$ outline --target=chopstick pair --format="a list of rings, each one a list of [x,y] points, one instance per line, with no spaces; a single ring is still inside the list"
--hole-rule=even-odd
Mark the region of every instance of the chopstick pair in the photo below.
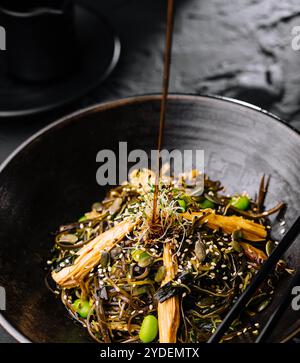
[[[267,276],[276,265],[279,260],[291,245],[300,233],[300,215],[288,231],[279,244],[262,266],[255,276],[252,282],[244,292],[238,299],[229,312],[218,327],[215,332],[208,341],[208,343],[217,343],[227,331],[232,323],[242,311],[249,300]],[[289,302],[287,296],[284,300],[272,315],[262,332],[255,342],[260,342],[265,341],[275,323],[279,320],[286,307]],[[298,273],[294,276],[293,283],[298,277]],[[291,290],[292,286],[290,286]]]

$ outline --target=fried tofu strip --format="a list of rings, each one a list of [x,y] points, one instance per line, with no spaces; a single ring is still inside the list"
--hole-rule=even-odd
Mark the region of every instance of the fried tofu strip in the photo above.
[[[78,256],[75,260],[73,265],[64,268],[58,272],[52,271],[52,277],[57,284],[65,288],[70,288],[78,286],[84,277],[99,263],[101,256],[101,252],[105,251],[109,251],[129,233],[138,223],[139,219],[135,220],[137,221],[125,220],[117,225],[101,234],[95,238],[90,242],[81,248],[77,254]]]
[[[174,296],[163,302],[158,304],[158,313],[159,335],[159,339],[160,343],[176,343],[177,336],[177,332],[179,327],[180,321],[180,313],[179,298],[178,296]],[[177,271],[177,262],[172,259],[172,252],[171,247],[169,243],[164,245],[163,259],[163,263],[166,269],[166,276],[162,282],[162,286],[175,278]]]
[[[214,230],[220,228],[221,228],[224,233],[230,234],[236,230],[241,230],[244,239],[251,241],[263,241],[267,236],[267,232],[264,226],[260,224],[251,221],[238,216],[225,216],[216,214],[211,210],[207,209],[202,212],[195,212],[191,213],[187,212],[182,214],[183,218],[193,221],[194,218],[199,218],[210,228]]]

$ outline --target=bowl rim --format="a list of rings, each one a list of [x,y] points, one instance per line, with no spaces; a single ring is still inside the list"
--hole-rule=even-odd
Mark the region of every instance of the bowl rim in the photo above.
[[[145,102],[161,100],[162,95],[158,93],[145,94],[127,97],[110,101],[97,103],[87,107],[78,110],[64,116],[42,128],[24,141],[0,164],[0,175],[11,161],[27,147],[38,138],[45,135],[64,123],[72,122],[84,116],[101,111],[104,111],[117,108],[128,105],[140,104]],[[289,131],[298,136],[300,142],[300,132],[295,128],[279,117],[264,109],[247,102],[223,96],[204,94],[174,93],[169,93],[168,100],[188,100],[213,99],[241,106],[266,115],[275,121],[285,126]],[[8,334],[14,338],[17,342],[24,343],[32,343],[29,339],[15,328],[4,315],[0,311],[0,324]]]

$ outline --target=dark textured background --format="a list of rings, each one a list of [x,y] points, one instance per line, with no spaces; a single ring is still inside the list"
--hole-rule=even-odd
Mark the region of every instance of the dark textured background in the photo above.
[[[292,38],[291,31],[294,26],[300,25],[300,1],[293,0],[177,0],[170,92],[216,94],[242,99],[271,111],[300,129],[300,51],[293,51],[291,45]],[[162,63],[164,40],[165,0],[111,0],[107,1],[85,0],[83,2],[106,15],[117,31],[122,41],[122,55],[118,68],[106,82],[82,100],[61,110],[36,117],[18,120],[0,120],[0,162],[4,159],[17,145],[40,127],[71,111],[101,101],[105,101],[140,94],[159,92],[161,87]],[[0,342],[13,341],[0,328]]]

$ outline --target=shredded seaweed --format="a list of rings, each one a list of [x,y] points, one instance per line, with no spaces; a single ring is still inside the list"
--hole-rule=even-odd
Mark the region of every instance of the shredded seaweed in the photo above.
[[[232,196],[225,195],[220,181],[214,181],[205,176],[204,190],[200,191],[196,184],[190,182],[197,172],[175,178],[162,177],[159,182],[156,221],[152,221],[155,174],[148,170],[136,170],[130,176],[129,182],[110,190],[104,200],[93,204],[92,209],[75,222],[61,226],[55,236],[53,258],[50,262],[52,278],[56,284],[55,295],[59,294],[70,315],[82,325],[96,342],[139,342],[139,332],[145,315],[154,315],[158,317],[159,334],[154,341],[192,343],[207,341],[236,300],[251,282],[257,271],[277,245],[272,238],[268,215],[284,210],[284,202],[267,210],[264,204],[269,182],[262,178],[256,200],[246,194],[242,195],[249,201],[243,210],[232,205]],[[253,318],[269,305],[275,288],[282,274],[290,271],[282,260],[248,304],[243,314],[232,325],[222,340],[228,341],[242,334],[255,335],[259,328],[254,322],[249,323],[249,317]]]

